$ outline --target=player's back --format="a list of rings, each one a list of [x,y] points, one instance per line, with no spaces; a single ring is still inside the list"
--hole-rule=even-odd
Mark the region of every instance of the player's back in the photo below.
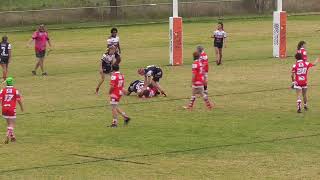
[[[310,68],[314,65],[311,63],[307,62],[303,60],[298,60],[293,66],[292,72],[295,73],[295,81],[296,81],[298,85],[305,85],[307,84],[307,80],[309,68]]]
[[[11,86],[7,86],[7,87],[1,90],[0,94],[0,98],[2,102],[2,106],[5,107],[15,108],[16,106],[16,102],[20,97],[18,90]]]
[[[203,85],[204,81],[204,74],[203,65],[200,60],[196,60],[196,62],[195,60],[192,66],[192,70],[194,77],[193,81],[194,85]]]
[[[202,63],[204,67],[204,70],[207,74],[209,70],[209,65],[208,58],[207,54],[203,51],[200,55],[200,60]]]
[[[300,48],[302,49],[297,50],[297,53],[300,53],[302,56],[302,60],[307,61],[308,58],[306,49],[304,48]]]
[[[122,74],[118,71],[113,73],[112,72],[111,78],[111,82],[110,84],[117,90],[123,90],[124,86],[124,75]]]

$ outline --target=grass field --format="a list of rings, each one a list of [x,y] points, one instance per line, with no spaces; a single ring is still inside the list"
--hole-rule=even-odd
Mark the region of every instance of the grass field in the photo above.
[[[229,43],[224,55],[224,65],[219,67],[214,65],[213,51],[211,47],[210,32],[214,23],[188,23],[184,25],[185,65],[180,67],[168,67],[168,24],[119,27],[123,53],[121,71],[125,74],[127,86],[132,80],[137,79],[136,68],[155,63],[164,69],[164,78],[160,81],[168,93],[168,97],[141,100],[134,96],[122,98],[121,106],[132,118],[132,124],[126,128],[111,129],[106,127],[111,123],[111,115],[107,100],[106,87],[99,96],[94,95],[98,74],[99,59],[105,48],[105,39],[110,29],[101,28],[51,31],[50,35],[54,45],[54,50],[47,58],[48,77],[31,76],[34,60],[33,50],[24,47],[32,32],[8,33],[14,48],[13,52],[14,56],[11,66],[11,74],[16,78],[16,87],[20,89],[24,97],[26,111],[18,114],[16,133],[18,142],[0,146],[0,179],[174,179],[320,179],[320,135],[319,130],[320,98],[320,68],[311,69],[310,80],[309,100],[310,111],[302,114],[296,114],[294,91],[289,90],[291,65],[295,62],[292,57],[282,61],[272,58],[272,19],[258,19],[246,21],[225,21],[225,28],[229,35]],[[211,59],[209,88],[210,98],[216,102],[216,108],[212,111],[204,110],[202,101],[198,100],[194,112],[185,111],[181,107],[187,103],[190,95],[190,78],[191,53],[197,44],[204,44]],[[298,40],[308,41],[309,58],[313,60],[319,52],[319,16],[303,16],[289,18],[288,27],[288,43],[289,55],[293,55]],[[5,121],[0,124],[0,138],[5,136]]]

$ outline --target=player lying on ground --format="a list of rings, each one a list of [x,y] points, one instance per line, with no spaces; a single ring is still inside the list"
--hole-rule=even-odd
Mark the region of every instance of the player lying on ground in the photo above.
[[[3,36],[2,39],[0,46],[0,62],[3,72],[3,80],[6,80],[8,72],[8,66],[11,60],[11,45],[8,41],[8,37],[7,36]]]
[[[118,31],[117,28],[112,28],[111,31],[111,35],[108,37],[107,42],[107,46],[108,48],[112,46],[116,47],[115,56],[116,60],[116,64],[120,64],[121,60],[121,55],[120,57],[121,52],[120,43],[120,39],[118,35]]]
[[[110,46],[102,56],[101,60],[100,67],[99,71],[101,79],[100,80],[96,88],[96,94],[98,94],[100,87],[103,83],[105,80],[106,75],[110,75],[110,74],[112,71],[112,66],[115,62],[116,61],[115,54],[116,48],[114,46]]]
[[[123,94],[126,94],[124,87],[125,79],[124,80],[124,75],[120,73],[119,69],[119,65],[114,65],[112,66],[113,72],[111,76],[109,93],[110,97],[110,102],[112,109],[112,113],[113,119],[112,123],[110,127],[117,127],[118,125],[118,114],[120,114],[124,119],[124,124],[126,125],[129,123],[130,119],[126,114],[125,112],[120,109],[118,105]]]
[[[47,74],[44,69],[44,63],[46,52],[46,50],[47,42],[51,48],[51,42],[49,38],[48,32],[46,30],[44,24],[40,25],[37,31],[33,33],[32,38],[29,42],[28,45],[29,47],[33,41],[35,44],[36,63],[35,68],[32,72],[33,75],[36,75],[36,72],[39,67],[40,67],[43,76],[46,76]]]
[[[209,66],[208,57],[204,50],[205,49],[201,46],[197,46],[196,50],[200,55],[200,60],[204,67],[203,69],[204,71],[203,70],[205,80],[204,81],[204,93],[208,95],[208,74]]]
[[[128,96],[132,94],[133,93],[137,93],[135,94],[139,97],[149,98],[154,97],[159,95],[160,93],[157,88],[153,86],[150,84],[148,87],[144,88],[144,81],[142,80],[136,80],[132,82],[128,88],[127,94]]]
[[[193,55],[194,61],[192,65],[192,95],[190,101],[190,103],[186,106],[183,108],[187,109],[192,110],[193,107],[195,102],[196,98],[197,95],[201,95],[203,98],[208,109],[212,109],[213,107],[213,105],[208,98],[208,97],[204,92],[204,78],[203,69],[204,67],[202,63],[199,59],[200,58],[200,54],[197,51],[193,53]]]
[[[13,87],[13,78],[9,76],[6,80],[6,84],[7,86],[3,89],[1,90],[0,95],[0,99],[2,103],[2,114],[4,118],[7,122],[7,130],[6,137],[4,143],[8,144],[11,139],[12,142],[16,141],[16,136],[15,138],[14,130],[16,122],[16,103],[17,101],[21,109],[21,111],[25,111],[24,110],[22,102],[21,97],[18,90]]]
[[[160,93],[165,96],[167,96],[163,89],[161,87],[159,82],[163,75],[163,72],[161,68],[154,65],[150,65],[145,68],[142,68],[138,69],[138,74],[142,76],[144,76],[145,80],[144,81],[144,89],[145,89],[150,85],[151,85],[157,88]]]
[[[307,61],[308,58],[306,48],[306,42],[304,41],[300,41],[297,46],[297,53],[300,53],[302,55],[302,59],[303,61]]]
[[[295,56],[296,60],[297,60],[295,64],[294,65],[293,64],[291,77],[292,81],[292,88],[296,89],[297,99],[297,112],[300,113],[301,113],[302,106],[301,95],[303,96],[304,104],[304,109],[307,110],[308,110],[307,101],[307,96],[308,72],[310,68],[316,65],[319,61],[320,56],[314,63],[311,63],[307,62],[302,59],[303,58],[302,54],[298,53]]]
[[[222,22],[219,22],[218,25],[217,30],[214,31],[212,36],[210,37],[214,39],[214,46],[216,57],[216,64],[218,65],[222,64],[222,57],[223,47],[226,48],[226,41],[227,35],[225,31],[224,30],[224,26]]]

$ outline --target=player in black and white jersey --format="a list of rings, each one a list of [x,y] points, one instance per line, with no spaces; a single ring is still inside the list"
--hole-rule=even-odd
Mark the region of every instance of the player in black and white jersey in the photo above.
[[[128,88],[127,96],[128,94],[128,97],[131,93],[135,93],[138,94],[142,92],[144,87],[144,81],[142,80],[136,80],[132,82],[131,82]]]
[[[121,55],[120,57],[121,52],[120,43],[120,39],[118,35],[118,29],[116,28],[112,28],[111,31],[111,35],[108,37],[107,42],[107,46],[108,48],[112,46],[115,46],[116,48],[115,56],[116,60],[116,64],[119,64],[121,61]]]
[[[10,63],[11,57],[11,49],[12,49],[11,45],[8,41],[8,37],[7,36],[3,36],[2,39],[0,46],[0,62],[3,72],[3,80],[6,80],[8,72],[8,64]]]
[[[144,81],[145,84],[144,85],[145,90],[149,85],[151,85],[157,88],[158,90],[162,95],[166,96],[166,94],[162,88],[161,87],[159,82],[163,75],[163,72],[161,68],[154,65],[150,65],[145,68],[142,68],[138,69],[138,74],[142,76],[144,76],[145,80]]]
[[[115,56],[116,48],[115,46],[110,46],[102,56],[100,66],[100,71],[99,71],[101,78],[97,86],[96,90],[96,94],[98,94],[100,87],[103,83],[106,75],[110,75],[110,74],[112,71],[112,66],[115,62],[116,60]]]
[[[223,47],[226,48],[226,42],[227,34],[224,30],[224,27],[222,22],[219,22],[218,25],[217,30],[214,31],[212,36],[210,37],[214,39],[214,45],[216,57],[216,64],[218,65],[222,64],[222,51]]]

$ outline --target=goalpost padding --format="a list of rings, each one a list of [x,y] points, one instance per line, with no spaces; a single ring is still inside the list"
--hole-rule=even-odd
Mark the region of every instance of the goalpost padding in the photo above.
[[[287,47],[286,49],[287,40],[286,36],[287,30],[287,13],[284,11],[282,11],[282,0],[278,0],[278,11],[275,11],[273,15],[273,57],[280,58],[286,58],[287,56]]]
[[[170,17],[169,20],[169,31],[170,43],[169,47],[170,55],[170,65],[183,65],[183,28],[182,23],[183,25],[182,18],[183,17]]]

